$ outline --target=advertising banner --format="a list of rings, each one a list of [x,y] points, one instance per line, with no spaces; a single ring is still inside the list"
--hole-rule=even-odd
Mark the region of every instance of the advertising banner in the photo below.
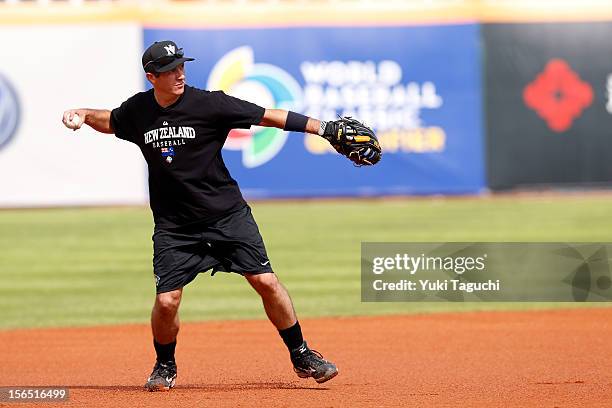
[[[254,128],[249,131],[232,131],[224,148],[222,157],[248,197],[290,197],[398,194],[476,193],[485,187],[481,123],[479,30],[476,24],[458,25],[399,27],[333,27],[236,29],[144,29],[144,47],[158,40],[172,39],[197,61],[186,63],[187,82],[196,87],[212,90],[222,89],[227,93],[265,107],[291,110],[323,120],[335,119],[338,115],[355,117],[376,130],[383,148],[383,160],[374,167],[354,168],[349,161],[338,155],[321,137],[266,128]]]
[[[612,182],[612,144],[610,134],[612,123],[612,103],[610,94],[612,90],[612,42],[612,22],[593,23],[501,24],[484,25],[483,32],[485,43],[485,72],[487,139],[487,166],[488,182],[491,188],[500,189],[531,185],[590,185]]]
[[[117,140],[113,135],[99,134],[87,126],[76,132],[70,131],[61,122],[63,110],[75,108],[111,109],[132,94],[142,90],[142,72],[140,61],[142,43],[141,28],[135,24],[128,24],[32,26],[20,25],[0,27],[0,37],[9,40],[12,51],[0,54],[0,175],[0,207],[121,204],[145,204],[147,199],[146,184],[146,169],[137,147]]]

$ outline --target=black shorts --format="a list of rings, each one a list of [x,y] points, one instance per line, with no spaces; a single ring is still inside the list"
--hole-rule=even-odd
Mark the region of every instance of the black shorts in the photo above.
[[[152,237],[154,246],[153,263],[157,294],[181,288],[193,280],[200,273],[213,269],[213,274],[219,271],[243,274],[253,274],[270,273],[272,270],[260,232],[251,212],[249,205],[235,211],[212,223],[203,225],[194,225],[173,229],[156,229]]]

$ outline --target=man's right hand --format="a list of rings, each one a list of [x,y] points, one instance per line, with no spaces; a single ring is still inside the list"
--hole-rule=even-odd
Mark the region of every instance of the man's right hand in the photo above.
[[[73,110],[68,110],[64,112],[62,121],[65,126],[70,129],[75,130],[79,129],[85,122],[87,115],[87,110],[83,109],[77,109]]]

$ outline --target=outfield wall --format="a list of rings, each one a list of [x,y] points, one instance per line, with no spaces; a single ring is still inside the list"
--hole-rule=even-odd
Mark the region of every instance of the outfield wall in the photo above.
[[[0,6],[0,37],[9,39],[18,57],[6,52],[0,56],[0,194],[1,207],[63,205],[129,204],[146,203],[146,168],[136,147],[88,129],[74,133],[61,126],[61,111],[74,107],[113,108],[130,95],[147,87],[139,63],[143,48],[154,40],[173,38],[197,61],[188,64],[189,83],[202,88],[219,89],[267,107],[290,109],[327,120],[339,114],[356,116],[376,129],[386,154],[377,167],[355,169],[317,137],[264,129],[232,133],[222,155],[248,197],[300,197],[411,194],[475,194],[486,190],[536,185],[579,185],[606,184],[612,180],[609,86],[612,63],[608,41],[612,25],[612,6],[587,1],[572,9],[566,1],[553,8],[536,7],[528,2],[420,2],[360,4],[347,11],[343,5],[310,6],[305,4],[268,7],[250,4],[235,6],[178,5],[158,7],[101,5],[78,8],[67,6]]]
[[[487,108],[487,137],[488,183],[491,188],[500,189],[533,185],[606,185],[612,181],[612,102],[610,98],[612,87],[612,22],[566,23],[487,24],[482,27],[486,53],[485,64],[485,104]]]
[[[378,130],[385,157],[376,167],[356,169],[320,137],[266,128],[232,132],[225,146],[224,158],[244,191],[249,196],[268,197],[404,194],[450,194],[479,192],[484,186],[482,152],[478,27],[474,24],[406,27],[336,27],[232,29],[145,29],[144,44],[167,38],[174,38],[197,60],[186,68],[193,84],[210,89],[218,89],[265,106],[292,110],[326,120],[334,119],[338,115],[356,117]]]
[[[134,146],[116,142],[114,136],[99,134],[89,128],[76,132],[67,130],[61,123],[63,110],[75,107],[109,107],[143,87],[137,55],[142,51],[142,31],[139,25],[133,23],[105,24],[90,25],[0,26],[0,37],[11,44],[0,55],[0,206],[9,207],[70,205],[133,204],[146,202],[145,168],[138,149]]]

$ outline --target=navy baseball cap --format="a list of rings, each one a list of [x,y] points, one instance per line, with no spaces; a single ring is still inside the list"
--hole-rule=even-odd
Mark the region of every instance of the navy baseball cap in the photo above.
[[[145,50],[142,57],[142,64],[145,72],[157,73],[161,73],[169,71],[181,64],[187,61],[193,61],[193,58],[184,57],[182,48],[178,48],[176,44],[172,41],[161,41],[154,43]]]

